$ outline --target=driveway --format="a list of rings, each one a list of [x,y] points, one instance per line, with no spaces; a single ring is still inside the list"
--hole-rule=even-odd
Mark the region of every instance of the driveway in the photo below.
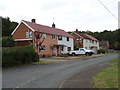
[[[85,60],[77,59],[74,61],[73,59],[71,62],[61,63],[57,63],[46,65],[31,65],[19,67],[14,68],[6,69],[3,70],[2,87],[5,88],[56,88],[60,87],[60,86],[62,82],[76,73],[77,73],[83,70],[84,69],[90,68],[94,67],[111,60],[112,59],[116,58],[119,56],[116,54],[114,55],[108,55],[96,58],[93,58],[89,59],[89,58]]]

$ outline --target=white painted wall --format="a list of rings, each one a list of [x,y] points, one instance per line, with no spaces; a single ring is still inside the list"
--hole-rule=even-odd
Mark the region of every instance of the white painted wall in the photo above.
[[[98,51],[99,47],[99,42],[97,40],[97,44],[95,40],[93,44],[92,41],[92,40],[87,39],[83,39],[83,48],[91,49],[89,48],[92,46],[96,46]]]
[[[65,45],[64,50],[63,48],[64,52],[63,50],[64,55],[66,53],[68,53],[68,47],[71,47],[71,50],[73,50],[74,43],[73,42],[73,38],[69,38],[69,41],[67,41],[67,37],[63,36],[62,35],[62,40],[58,40],[58,44],[62,44]]]

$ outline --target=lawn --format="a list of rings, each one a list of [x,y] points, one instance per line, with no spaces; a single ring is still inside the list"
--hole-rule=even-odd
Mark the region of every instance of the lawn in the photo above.
[[[113,61],[110,63],[115,63],[115,64],[103,70],[99,73],[94,76],[93,79],[93,87],[96,88],[118,88],[118,63],[116,62],[120,61],[120,58],[118,59],[111,60]]]

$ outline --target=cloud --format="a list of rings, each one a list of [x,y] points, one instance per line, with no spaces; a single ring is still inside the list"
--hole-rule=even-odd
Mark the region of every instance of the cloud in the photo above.
[[[0,12],[3,17],[9,16],[13,21],[21,22],[19,21],[23,19],[30,21],[33,18],[35,18],[38,24],[39,23],[45,25],[51,26],[51,25],[53,21],[53,17],[55,17],[55,20],[54,20],[57,27],[69,31],[75,30],[75,28],[80,27],[80,29],[89,30],[89,29],[93,31],[97,30],[112,29],[116,29],[117,27],[117,23],[116,21],[101,4],[96,0],[89,0],[91,1],[85,0],[1,0],[0,3]],[[118,13],[117,10],[117,2],[120,0],[101,0],[116,17]]]

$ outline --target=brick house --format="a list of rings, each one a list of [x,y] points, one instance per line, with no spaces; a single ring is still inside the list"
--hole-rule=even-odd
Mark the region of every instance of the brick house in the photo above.
[[[83,48],[90,49],[95,51],[99,49],[99,41],[95,38],[92,36],[85,33],[80,33],[76,31],[71,34],[74,38],[74,47],[77,48],[75,47],[79,48]]]
[[[68,53],[71,50],[73,50],[73,39],[72,35],[69,34],[63,30],[55,28],[55,24],[53,22],[52,27],[47,26],[43,25],[37,24],[35,19],[32,19],[31,22],[30,22],[23,20],[21,22],[15,29],[12,33],[13,34],[11,34],[15,42],[15,45],[18,46],[25,46],[31,44],[33,45],[35,49],[38,53],[38,54],[46,56],[47,55],[54,55],[56,56],[62,54],[60,53],[64,54]]]

